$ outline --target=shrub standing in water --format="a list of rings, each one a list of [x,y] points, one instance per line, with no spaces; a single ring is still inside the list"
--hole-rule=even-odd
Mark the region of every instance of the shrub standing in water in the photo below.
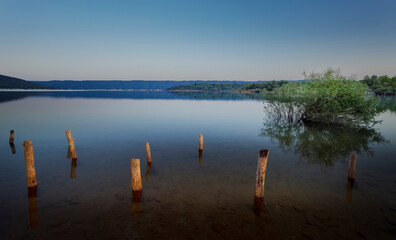
[[[348,125],[352,125],[356,126],[363,125],[368,125],[377,123],[375,117],[381,110],[378,101],[366,84],[354,80],[353,77],[347,78],[341,75],[339,70],[333,70],[331,68],[322,73],[312,73],[308,75],[304,73],[306,81],[299,83],[293,83],[287,84],[277,89],[270,95],[268,103],[265,108],[278,120],[285,120],[289,122],[315,122],[327,124]]]

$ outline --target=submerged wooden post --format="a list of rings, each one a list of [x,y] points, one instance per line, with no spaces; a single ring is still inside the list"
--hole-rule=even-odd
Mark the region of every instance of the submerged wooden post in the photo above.
[[[354,155],[351,155],[349,160],[348,167],[348,179],[352,181],[354,181],[355,177],[355,166],[357,158],[357,154],[352,154]]]
[[[256,173],[256,186],[255,197],[261,199],[265,198],[264,197],[264,193],[265,177],[267,162],[269,151],[270,150],[260,150],[258,156],[258,163]]]
[[[151,156],[150,147],[148,142],[145,143],[145,147],[147,158],[147,163],[150,164],[151,164]]]
[[[141,201],[142,187],[141,177],[140,166],[140,159],[137,159],[131,158],[130,162],[131,174],[131,183],[133,198],[134,201],[139,202]]]
[[[26,171],[26,175],[28,188],[35,187],[37,187],[36,172],[35,173],[34,159],[33,150],[32,141],[28,140],[23,143],[24,149],[25,161]]]
[[[203,150],[203,135],[201,134],[199,134],[199,150]]]
[[[14,140],[14,130],[10,130],[10,134],[9,143],[12,144],[13,144]]]

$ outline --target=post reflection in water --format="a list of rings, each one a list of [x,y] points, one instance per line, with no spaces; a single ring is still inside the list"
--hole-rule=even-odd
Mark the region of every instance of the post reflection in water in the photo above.
[[[201,165],[203,161],[203,150],[199,150],[199,164]]]
[[[260,216],[262,216],[264,211],[264,199],[260,197],[255,196],[254,199],[254,206],[253,204],[254,208],[253,209],[256,214]]]
[[[355,179],[355,166],[357,158],[357,154],[352,154],[350,157],[350,159],[348,165],[348,170],[347,189],[347,196],[346,198],[347,202],[352,203],[352,195],[353,187]]]
[[[29,187],[28,189],[28,193],[29,211],[29,224],[30,228],[34,229],[38,227],[38,216],[37,197],[37,186],[35,187]]]
[[[77,159],[72,159],[71,164],[71,168],[70,177],[71,179],[76,178],[76,171],[77,163]]]
[[[12,149],[12,154],[15,154],[16,153],[16,149],[14,143],[10,143],[11,151]]]
[[[353,190],[354,180],[352,179],[348,179],[347,181],[347,185],[346,200],[348,203],[352,203],[352,196]]]
[[[148,182],[150,177],[151,166],[151,162],[149,163],[147,163],[146,171],[145,176],[145,181]]]
[[[140,217],[141,211],[141,204],[142,194],[142,190],[137,190],[139,191],[132,191],[131,211],[132,217],[132,218],[136,219]]]

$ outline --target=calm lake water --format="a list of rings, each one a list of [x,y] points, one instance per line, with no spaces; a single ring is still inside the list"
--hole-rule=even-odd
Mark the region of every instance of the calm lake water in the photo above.
[[[396,98],[381,99],[388,109],[377,118],[384,121],[370,130],[357,130],[312,126],[281,126],[266,121],[263,101],[254,96],[231,94],[148,92],[0,92],[0,192],[0,235],[2,239],[261,239],[396,239]],[[270,149],[265,184],[264,209],[259,213],[254,211],[255,177],[259,149]],[[28,198],[23,145],[24,140],[32,140],[38,186],[37,197]],[[132,201],[130,158],[140,158],[143,189],[141,203]],[[356,179],[352,187],[347,180],[348,159],[352,153],[357,153]],[[68,144],[65,132],[68,128],[75,139],[78,161],[68,160]],[[145,141],[150,143],[152,159],[151,169],[146,164]],[[198,136],[201,132],[204,137],[204,152],[200,160],[198,151]],[[15,129],[15,154],[8,142],[10,129]]]

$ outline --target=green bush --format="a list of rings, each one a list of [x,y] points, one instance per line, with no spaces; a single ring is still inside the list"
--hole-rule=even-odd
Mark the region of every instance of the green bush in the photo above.
[[[339,70],[329,69],[322,73],[312,73],[308,75],[305,74],[306,81],[299,83],[293,83],[287,84],[275,90],[269,99],[269,103],[266,107],[278,120],[283,119],[292,122],[300,121],[305,122],[316,122],[328,124],[347,125],[368,125],[377,123],[375,116],[382,111],[378,103],[378,100],[372,93],[368,86],[352,78],[347,78],[341,75]]]

